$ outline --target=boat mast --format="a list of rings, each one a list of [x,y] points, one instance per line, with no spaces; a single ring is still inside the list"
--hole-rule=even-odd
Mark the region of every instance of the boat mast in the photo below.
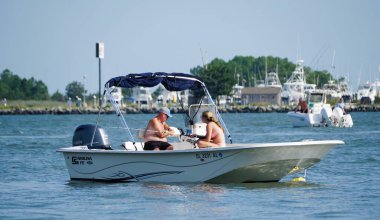
[[[268,78],[267,63],[267,55],[265,58],[265,86],[269,85],[268,84]]]
[[[277,57],[276,69],[276,73],[279,74],[278,69],[278,59]]]
[[[207,62],[206,64],[207,60],[205,63],[205,59],[204,58],[202,49],[200,48],[201,57],[203,66],[204,69],[207,70]]]
[[[332,61],[331,67],[331,71],[330,82],[332,79],[332,77],[334,73],[335,68],[334,64],[335,56],[335,49],[334,51]]]

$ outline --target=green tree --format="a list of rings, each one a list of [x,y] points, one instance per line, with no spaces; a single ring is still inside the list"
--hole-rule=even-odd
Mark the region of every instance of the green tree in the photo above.
[[[1,88],[0,89],[2,96],[3,96],[10,100],[19,99],[23,98],[21,82],[21,80],[18,76],[13,74],[9,69],[5,69],[1,74],[0,83]]]
[[[155,100],[156,100],[159,95],[161,95],[164,90],[161,86],[157,86],[159,87],[152,93],[152,99]]]
[[[66,91],[66,96],[71,98],[74,99],[75,99],[76,96],[81,97],[83,96],[85,89],[83,84],[77,81],[73,81],[67,85],[65,89]]]
[[[323,85],[328,83],[329,80],[333,78],[332,77],[330,73],[326,71],[316,71],[308,70],[307,73],[306,78],[307,76],[307,83],[311,83],[316,84],[318,88],[322,88]]]
[[[25,83],[23,79],[22,84],[25,84],[24,90],[25,89],[24,93],[28,95],[25,96],[29,99],[38,100],[48,100],[50,97],[48,93],[48,89],[46,85],[41,81],[40,80],[36,80],[32,77],[31,79],[27,80],[26,79]]]
[[[36,80],[33,77],[29,79],[23,78],[22,79],[18,76],[14,74],[9,70],[5,69],[2,73],[0,79],[0,94],[10,100],[22,99],[41,100],[45,100],[49,99],[48,89],[46,85],[42,81]]]
[[[65,101],[65,99],[64,95],[57,90],[51,97],[51,100],[56,101]]]
[[[191,73],[203,79],[212,97],[217,100],[219,105],[219,95],[230,95],[233,85],[236,84],[233,73],[233,67],[229,67],[226,62],[221,59],[215,58],[211,63],[207,65],[207,68],[197,67],[190,70]]]

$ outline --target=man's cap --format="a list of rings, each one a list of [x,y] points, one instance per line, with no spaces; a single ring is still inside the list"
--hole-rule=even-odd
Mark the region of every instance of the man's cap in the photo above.
[[[172,117],[172,116],[169,109],[166,107],[164,107],[160,109],[159,112],[166,114],[168,117]]]

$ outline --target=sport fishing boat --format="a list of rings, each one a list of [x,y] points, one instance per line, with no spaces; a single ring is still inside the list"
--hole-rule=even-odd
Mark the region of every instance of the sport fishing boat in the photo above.
[[[290,104],[298,103],[297,102],[300,97],[304,97],[305,92],[310,91],[314,91],[316,87],[316,85],[314,84],[310,84],[306,83],[306,79],[303,65],[304,61],[302,60],[298,60],[296,64],[296,67],[292,74],[289,78],[283,85],[282,94],[281,92],[282,99],[285,103]]]
[[[325,127],[329,126],[336,127],[353,127],[353,122],[350,114],[345,114],[341,108],[335,107],[333,111],[330,105],[326,103],[326,93],[323,91],[316,91],[312,92],[306,92],[308,107],[308,111],[309,112],[305,113],[294,111],[286,113],[291,120],[294,127]]]
[[[97,124],[81,125],[75,129],[73,140],[73,146],[58,149],[58,153],[62,151],[71,180],[114,181],[182,182],[238,183],[249,182],[272,182],[279,181],[287,175],[303,171],[319,162],[334,146],[344,144],[341,140],[324,140],[316,141],[308,140],[296,142],[270,143],[233,143],[232,138],[222,118],[204,83],[201,79],[189,74],[177,73],[157,73],[131,74],[110,79],[105,85],[104,94],[111,103],[127,134],[130,139],[121,144],[124,148],[116,149],[110,145],[106,131]],[[113,87],[132,88],[136,86],[152,87],[160,84],[170,91],[178,91],[191,90],[192,96],[188,98],[197,104],[188,104],[189,108],[186,112],[187,128],[186,133],[179,129],[174,129],[179,141],[170,143],[174,146],[174,150],[158,151],[143,151],[143,143],[140,139],[145,131],[140,129],[136,139],[128,125],[119,106],[112,97]],[[224,128],[224,132],[229,141],[224,147],[197,148],[196,140],[189,133],[200,135],[205,133],[205,124],[201,122],[201,115],[204,110],[211,110]]]

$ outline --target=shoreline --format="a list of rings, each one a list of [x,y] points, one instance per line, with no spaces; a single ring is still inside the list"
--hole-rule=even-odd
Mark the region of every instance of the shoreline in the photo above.
[[[20,108],[16,107],[11,109],[0,109],[0,115],[40,115],[47,114],[54,115],[87,114],[97,114],[99,113],[98,109],[92,107],[80,108],[74,108],[72,109],[59,107],[45,108]],[[289,106],[252,106],[246,107],[237,106],[233,107],[221,108],[218,109],[220,113],[286,113],[293,110],[293,108]],[[349,105],[345,108],[347,112],[380,112],[380,105]],[[158,109],[154,108],[150,109],[139,109],[130,107],[126,107],[121,111],[125,114],[153,114],[157,113]],[[101,110],[101,114],[113,114],[116,112],[111,108],[107,107]],[[170,108],[173,114],[184,113],[183,109],[177,108]]]

